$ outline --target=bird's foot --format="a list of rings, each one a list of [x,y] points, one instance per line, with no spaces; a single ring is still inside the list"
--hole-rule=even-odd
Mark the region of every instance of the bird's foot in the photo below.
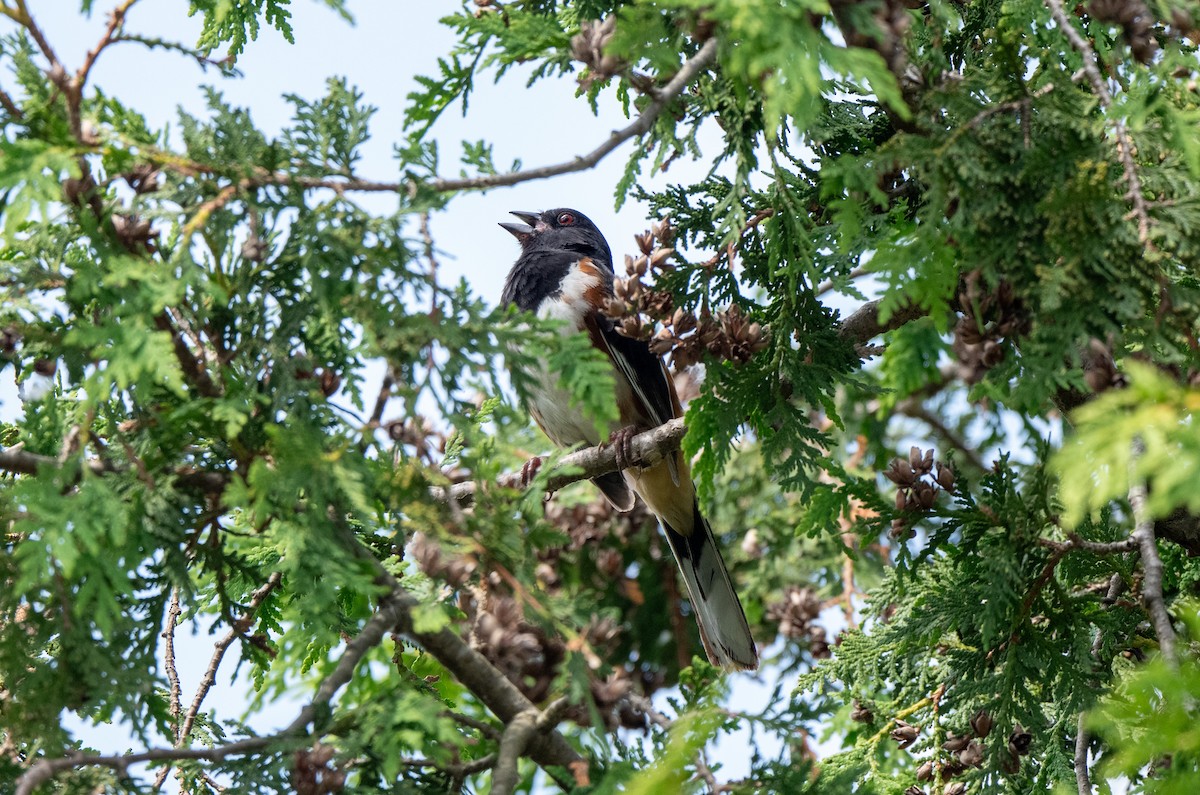
[[[527,489],[536,476],[542,465],[543,461],[541,457],[534,456],[525,462],[522,466],[520,474],[520,485],[522,489]]]
[[[624,470],[633,465],[633,458],[632,440],[637,434],[637,429],[631,425],[614,431],[604,446],[610,446],[614,448],[616,464],[619,470]]]

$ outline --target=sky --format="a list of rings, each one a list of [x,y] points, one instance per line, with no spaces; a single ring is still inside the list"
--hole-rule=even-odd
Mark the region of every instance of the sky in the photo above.
[[[266,26],[237,61],[242,78],[224,79],[216,70],[202,71],[192,59],[161,50],[151,52],[129,43],[107,49],[92,71],[92,84],[145,115],[152,129],[166,125],[177,130],[177,107],[202,116],[205,110],[202,86],[216,86],[231,104],[248,108],[258,128],[276,135],[289,121],[292,111],[284,93],[314,99],[324,95],[326,79],[341,75],[364,93],[366,102],[378,108],[358,171],[363,178],[390,181],[399,177],[392,145],[401,140],[405,96],[416,87],[414,74],[436,74],[436,60],[453,46],[453,33],[437,19],[460,8],[456,3],[350,2],[356,24],[350,25],[319,2],[297,0],[293,5],[294,45]],[[448,210],[431,218],[431,230],[439,250],[441,277],[445,283],[463,278],[489,303],[495,303],[517,251],[512,237],[495,225],[511,211],[571,206],[587,214],[605,231],[619,261],[633,247],[631,236],[647,228],[647,209],[632,200],[617,212],[613,189],[634,143],[627,142],[594,170],[455,198]],[[576,84],[569,78],[525,86],[528,70],[516,67],[498,85],[482,82],[471,98],[468,116],[452,108],[434,129],[448,176],[456,176],[459,141],[486,138],[495,144],[495,161],[501,168],[519,158],[525,167],[556,163],[591,150],[627,121],[609,92],[597,117],[575,96]],[[74,70],[104,30],[109,5],[99,0],[91,19],[67,9],[67,0],[29,0],[30,9],[69,70]],[[199,20],[186,18],[183,3],[145,0],[128,13],[127,32],[192,42],[199,36]],[[181,633],[179,666],[186,699],[207,666],[212,641],[203,625]],[[748,733],[742,732],[722,741],[711,761],[724,763],[721,778],[734,778],[749,770]],[[222,718],[242,717],[246,693],[229,685],[230,659],[207,703]],[[774,683],[741,675],[734,682],[734,706],[742,710],[760,708]],[[79,727],[81,738],[103,751],[117,751],[130,745],[129,735],[119,727]],[[10,367],[0,374],[0,419],[11,419],[21,411]],[[648,186],[699,179],[712,164],[677,161],[666,177],[647,181]],[[262,732],[287,724],[298,709],[298,702],[281,704],[253,724]],[[396,207],[394,197],[374,195],[360,198],[362,205],[382,212]],[[714,128],[700,138],[714,156],[718,138]],[[0,33],[12,29],[0,21]]]

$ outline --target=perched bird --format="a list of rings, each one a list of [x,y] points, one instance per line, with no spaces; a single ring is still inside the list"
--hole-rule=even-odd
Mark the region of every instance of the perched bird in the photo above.
[[[758,663],[757,651],[742,608],[709,525],[700,512],[687,460],[678,451],[654,466],[623,468],[631,456],[630,442],[633,436],[683,414],[675,388],[661,359],[650,351],[646,342],[620,335],[603,309],[613,294],[614,275],[611,250],[602,234],[588,218],[573,209],[561,208],[540,213],[512,212],[522,223],[499,224],[518,239],[522,251],[506,280],[501,301],[542,316],[562,320],[567,331],[587,334],[592,344],[609,358],[614,370],[616,402],[620,419],[608,441],[616,446],[621,470],[592,480],[618,511],[631,510],[635,492],[660,520],[671,549],[682,572],[709,660],[725,669],[754,669]],[[557,446],[600,445],[595,423],[581,412],[558,382],[556,372],[536,373],[527,407],[536,422]]]

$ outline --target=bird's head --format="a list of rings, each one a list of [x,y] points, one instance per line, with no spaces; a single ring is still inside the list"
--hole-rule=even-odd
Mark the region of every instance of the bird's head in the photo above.
[[[507,222],[498,224],[515,236],[521,245],[523,252],[559,250],[574,252],[584,256],[602,260],[607,267],[612,268],[612,253],[604,237],[594,223],[583,214],[568,208],[557,208],[539,213],[516,211],[510,213],[523,221],[519,223]]]

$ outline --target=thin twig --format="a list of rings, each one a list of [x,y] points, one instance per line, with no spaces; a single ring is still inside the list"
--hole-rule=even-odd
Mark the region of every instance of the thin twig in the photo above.
[[[708,764],[703,747],[697,752],[694,762],[697,772],[698,777],[704,781],[709,788],[710,795],[718,795],[726,791],[727,787],[717,781],[711,769]]]
[[[699,51],[682,65],[680,69],[657,93],[638,118],[621,130],[613,132],[605,142],[587,154],[562,163],[523,171],[453,180],[433,179],[426,186],[440,192],[474,190],[511,185],[591,169],[625,141],[648,132],[664,110],[716,57],[719,40],[715,37],[705,42]]]
[[[851,269],[842,279],[849,281],[853,281],[867,275],[871,272],[866,266]],[[820,283],[815,290],[815,295],[820,296],[826,294],[834,290],[838,285],[838,281],[831,280]]]
[[[1029,149],[1031,145],[1030,134],[1028,127],[1028,121],[1033,101],[1049,94],[1056,89],[1056,84],[1046,84],[1032,93],[1018,99],[983,108],[965,124],[954,130],[937,150],[938,155],[943,154],[964,135],[978,127],[983,121],[994,115],[1012,110],[1024,111],[1020,118],[1023,128],[1025,149]]]
[[[202,396],[209,397],[218,397],[224,394],[224,388],[212,379],[205,365],[205,357],[202,349],[194,356],[183,334],[175,325],[169,311],[165,309],[155,317],[156,328],[170,335],[174,352],[184,374]]]
[[[92,68],[102,52],[114,42],[119,30],[123,25],[127,12],[138,0],[124,0],[111,11],[108,24],[101,38],[93,49],[88,52],[83,63],[77,72],[74,79],[75,91],[81,92],[86,83]]]
[[[165,666],[170,688],[169,707],[171,715],[178,721],[181,710],[181,685],[176,665],[176,659],[174,643],[177,622],[181,612],[178,587],[172,589],[171,598],[168,610],[166,626],[163,632]],[[178,741],[178,728],[175,736]]]
[[[755,213],[739,231],[737,239],[729,243],[725,248],[703,263],[699,267],[706,269],[710,269],[714,267],[724,259],[732,261],[743,238],[765,220],[774,216],[775,212],[774,208],[765,208]]]
[[[193,216],[183,227],[181,236],[182,240],[181,247],[186,249],[187,245],[196,232],[206,224],[211,214],[222,207],[234,198],[239,192],[258,187],[253,180],[246,179],[226,186],[219,191],[216,196],[200,205]]]
[[[449,718],[470,728],[474,729],[490,739],[498,740],[502,733],[495,726],[467,715],[449,710],[445,710],[439,713],[442,717]]]
[[[370,417],[363,429],[364,436],[368,436],[381,426],[383,414],[387,403],[390,399],[392,394],[391,390],[395,383],[393,371],[389,368],[383,379]]]
[[[418,758],[402,760],[402,764],[408,767],[431,767],[443,772],[455,778],[459,778],[478,773],[491,768],[496,764],[497,756],[494,752],[474,760],[460,763],[449,763],[423,758]]]
[[[430,298],[429,319],[436,324],[441,320],[437,302],[439,290],[437,275],[439,268],[439,264],[436,254],[436,248],[430,227],[430,214],[428,210],[420,213],[419,228],[429,269],[427,276],[430,292]],[[435,360],[436,342],[431,341],[427,347],[426,360],[426,366],[431,373],[435,368]]]
[[[646,715],[650,722],[668,732],[672,727],[674,722],[655,708],[652,702],[648,697],[635,693],[631,693],[627,697],[632,706]],[[703,748],[698,751],[694,761],[698,777],[709,786],[711,795],[715,795],[732,789],[729,785],[721,784],[717,781],[708,764]],[[740,717],[733,713],[728,713],[732,716]]]
[[[898,401],[895,406],[896,411],[912,418],[919,420],[927,425],[945,442],[962,455],[979,471],[984,472],[990,470],[977,451],[948,426],[935,414],[927,409],[919,399],[910,397]]]
[[[214,651],[210,659],[209,665],[199,685],[177,736],[177,744],[181,744],[189,738],[196,718],[204,701],[215,682],[217,673],[226,652],[236,639],[246,633],[244,628],[272,591],[281,583],[282,577],[281,572],[273,572],[265,583],[254,592],[241,619],[220,639],[214,645]]]
[[[711,37],[658,92],[642,113],[627,126],[611,133],[605,141],[588,153],[560,163],[526,170],[456,179],[434,178],[421,183],[421,187],[438,192],[480,190],[517,184],[591,169],[627,140],[647,133],[665,109],[716,57],[718,40]],[[340,194],[346,192],[381,192],[408,193],[414,185],[412,181],[384,182],[353,178],[300,177],[286,172],[271,172],[260,169],[251,176],[223,189],[222,193],[201,208],[210,213],[241,190],[270,185],[289,185],[303,188],[332,190]],[[165,168],[189,175],[214,172],[212,167],[188,161],[173,154],[147,151],[148,159]],[[199,211],[188,225],[192,232],[205,221]]]
[[[15,0],[15,6],[11,7],[0,3],[0,15],[6,16],[26,29],[37,45],[50,65],[49,76],[61,89],[65,88],[67,77],[60,60],[39,26],[29,13],[25,0]]]
[[[247,755],[263,750],[275,743],[293,736],[290,731],[285,730],[276,734],[250,738],[211,748],[158,748],[136,753],[109,756],[72,753],[62,757],[42,759],[26,771],[18,780],[14,795],[32,795],[38,787],[66,770],[85,767],[108,767],[122,774],[131,766],[149,762],[191,760],[219,762],[231,757]]]
[[[1133,205],[1132,213],[1137,220],[1139,242],[1148,249],[1153,250],[1153,243],[1149,240],[1150,219],[1148,206],[1142,192],[1140,175],[1133,159],[1134,146],[1124,121],[1113,115],[1111,119],[1116,138],[1117,151],[1128,187],[1127,197]],[[1056,23],[1073,47],[1080,53],[1083,63],[1083,70],[1099,100],[1101,107],[1107,110],[1111,108],[1113,99],[1098,65],[1094,50],[1086,38],[1076,30],[1067,15],[1061,0],[1045,0]]]
[[[174,644],[177,622],[181,612],[179,600],[179,591],[177,587],[172,589],[171,598],[168,610],[166,626],[162,634],[164,641],[164,662],[169,684],[169,711],[175,723],[175,742],[179,746],[179,723],[181,711],[181,685],[176,665],[176,657]],[[160,790],[171,768],[164,766],[155,777],[154,791]]]
[[[1124,586],[1123,580],[1120,574],[1115,573],[1110,576],[1107,590],[1102,602],[1106,607],[1115,602]],[[1098,628],[1091,649],[1092,658],[1098,658],[1103,644],[1104,635]]]
[[[350,679],[357,666],[370,650],[377,646],[390,629],[407,620],[409,603],[403,599],[390,596],[381,600],[379,608],[354,639],[349,642],[333,671],[322,681],[314,697],[285,729],[275,734],[250,738],[211,748],[158,748],[130,754],[106,756],[71,753],[62,757],[42,759],[28,769],[17,781],[16,795],[32,795],[37,788],[65,770],[90,766],[109,767],[124,775],[130,766],[147,762],[189,760],[221,761],[232,756],[241,756],[263,750],[280,741],[305,736],[309,726],[320,712],[327,709],[334,696]]]

